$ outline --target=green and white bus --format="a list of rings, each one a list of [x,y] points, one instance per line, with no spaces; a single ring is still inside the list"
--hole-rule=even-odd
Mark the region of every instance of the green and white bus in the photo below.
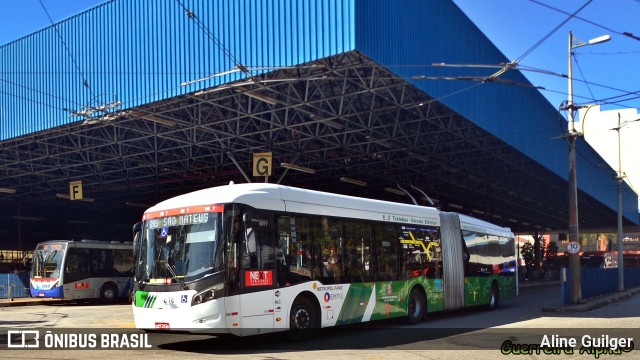
[[[314,329],[403,316],[414,325],[432,312],[481,305],[494,310],[500,300],[518,295],[514,238],[510,230],[467,216],[426,207],[346,196],[272,184],[233,184],[201,190],[166,200],[148,209],[134,229],[134,251],[136,258],[133,310],[136,327],[153,330],[228,333],[240,336],[290,330],[293,337],[304,337]]]

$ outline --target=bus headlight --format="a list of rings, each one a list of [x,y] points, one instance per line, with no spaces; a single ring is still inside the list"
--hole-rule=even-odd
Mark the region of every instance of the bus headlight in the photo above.
[[[52,284],[51,289],[52,289],[58,286],[59,284],[59,280],[57,281],[56,282]]]
[[[192,306],[201,304],[211,300],[222,296],[224,288],[224,283],[219,283],[204,290],[198,293],[193,297],[192,302]]]

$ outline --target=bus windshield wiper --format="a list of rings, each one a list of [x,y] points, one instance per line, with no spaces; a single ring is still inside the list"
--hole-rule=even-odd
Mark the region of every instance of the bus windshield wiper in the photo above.
[[[171,274],[173,278],[174,279],[180,284],[184,291],[185,290],[189,290],[189,289],[182,279],[179,277],[177,275],[172,266],[168,264],[169,263],[165,261],[161,262],[164,264],[167,269]]]

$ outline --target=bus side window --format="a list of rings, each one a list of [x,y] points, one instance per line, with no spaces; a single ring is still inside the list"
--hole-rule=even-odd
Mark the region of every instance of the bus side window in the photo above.
[[[309,222],[306,217],[296,217],[280,216],[277,221],[278,227],[278,244],[277,248],[278,270],[278,280],[280,286],[285,286],[297,284],[314,278],[314,263],[310,251],[310,245]]]
[[[370,270],[370,238],[371,234],[370,225],[364,222],[345,221],[344,225],[346,241],[344,261],[345,261],[345,274],[351,282],[371,281]]]
[[[75,254],[71,253],[69,255],[68,253],[65,269],[65,274],[75,273],[77,270],[77,258]]]
[[[343,275],[343,261],[342,263],[343,252],[342,221],[325,217],[316,217],[312,219],[312,235],[314,243],[313,253],[315,256],[315,262],[318,266],[320,281],[326,284],[341,283]]]
[[[395,226],[386,224],[375,224],[375,237],[374,241],[376,252],[376,281],[396,280],[398,271],[398,261],[397,246],[398,242],[396,236]]]
[[[242,218],[243,238],[241,242],[241,252],[243,269],[260,270],[275,270],[276,266],[276,261],[275,236],[273,222],[273,215],[269,212],[265,212],[249,209],[248,208]]]

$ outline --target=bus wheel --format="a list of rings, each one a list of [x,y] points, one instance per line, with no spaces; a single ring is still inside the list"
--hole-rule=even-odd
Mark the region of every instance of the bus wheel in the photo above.
[[[310,337],[315,329],[317,316],[316,311],[312,303],[308,298],[301,296],[294,301],[290,314],[290,325],[289,340],[298,341],[306,339]]]
[[[425,300],[422,292],[415,287],[411,291],[409,295],[407,306],[407,315],[406,322],[413,325],[419,323],[423,319],[426,309]]]
[[[112,283],[107,283],[102,286],[100,293],[100,298],[103,302],[110,303],[115,303],[118,298],[118,291],[116,286]]]
[[[499,289],[495,282],[493,283],[491,287],[489,299],[489,303],[487,305],[488,310],[492,311],[499,307]]]

